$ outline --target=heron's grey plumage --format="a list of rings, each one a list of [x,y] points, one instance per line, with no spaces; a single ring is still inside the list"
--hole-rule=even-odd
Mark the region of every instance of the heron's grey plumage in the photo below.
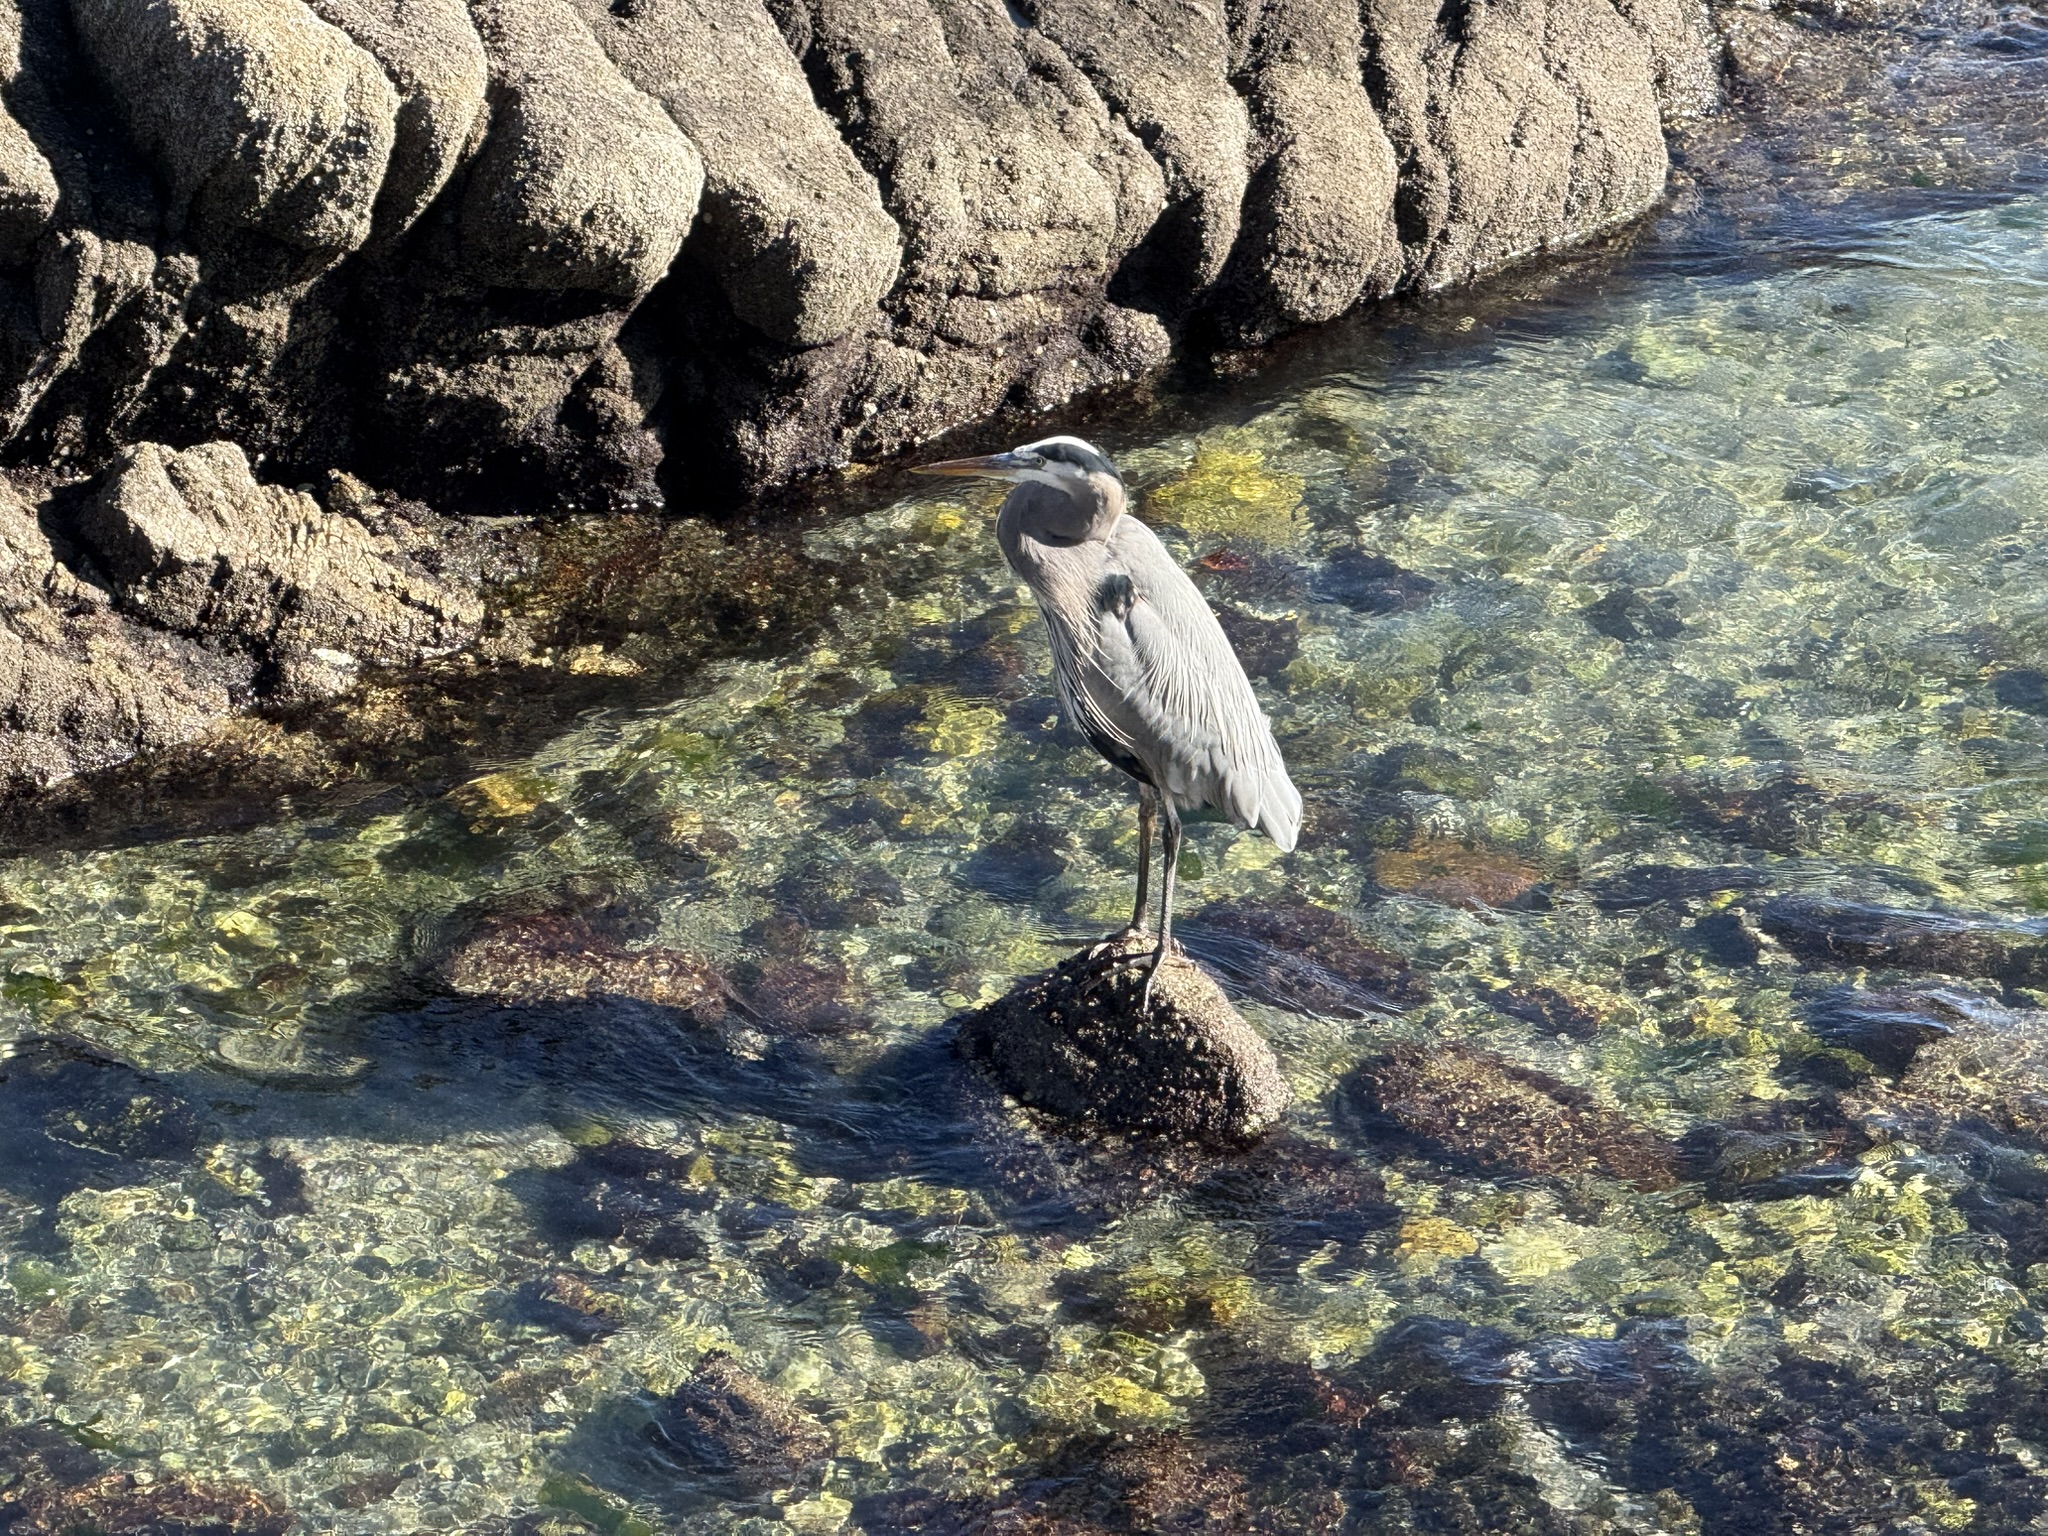
[[[1153,806],[1167,817],[1165,891],[1155,972],[1170,940],[1172,888],[1181,810],[1216,809],[1241,827],[1259,829],[1285,852],[1297,845],[1302,804],[1249,680],[1207,602],[1150,528],[1128,512],[1122,479],[1101,452],[1077,439],[1060,437],[1026,445],[1010,453],[926,467],[941,473],[988,475],[1017,482],[998,514],[997,539],[1009,564],[1031,589],[1051,637],[1059,696],[1067,715],[1105,757],[1141,785],[1141,850],[1138,925],[1144,912]]]

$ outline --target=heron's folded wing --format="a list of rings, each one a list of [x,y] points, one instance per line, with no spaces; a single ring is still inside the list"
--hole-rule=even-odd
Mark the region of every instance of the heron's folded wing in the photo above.
[[[1262,828],[1283,850],[1294,847],[1302,806],[1253,689],[1212,611],[1184,572],[1144,526],[1127,517],[1119,527],[1118,551],[1130,576],[1130,600],[1102,612],[1092,666],[1080,674],[1093,708],[1113,720],[1121,736],[1152,769],[1159,787],[1184,804],[1212,804],[1242,826]]]

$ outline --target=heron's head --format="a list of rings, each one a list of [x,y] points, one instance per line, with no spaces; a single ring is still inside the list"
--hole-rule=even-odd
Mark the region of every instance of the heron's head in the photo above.
[[[1007,452],[915,466],[915,474],[986,478],[1017,482],[1033,481],[1047,484],[1077,498],[1106,499],[1112,488],[1121,502],[1122,480],[1112,461],[1092,445],[1072,436],[1055,436],[1021,446]]]

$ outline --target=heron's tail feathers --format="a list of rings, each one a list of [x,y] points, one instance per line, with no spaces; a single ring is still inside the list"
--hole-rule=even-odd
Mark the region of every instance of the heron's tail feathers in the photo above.
[[[1302,802],[1299,792],[1283,773],[1268,788],[1262,799],[1257,825],[1282,853],[1291,852],[1296,847],[1302,815]]]

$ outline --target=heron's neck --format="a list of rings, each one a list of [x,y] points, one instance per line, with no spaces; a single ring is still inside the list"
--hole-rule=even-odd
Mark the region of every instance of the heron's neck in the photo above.
[[[1071,488],[1034,482],[1023,482],[1005,501],[999,521],[999,533],[1006,546],[1021,538],[1057,547],[1107,539],[1124,511],[1125,499],[1122,484],[1107,476],[1091,476],[1084,487]]]

